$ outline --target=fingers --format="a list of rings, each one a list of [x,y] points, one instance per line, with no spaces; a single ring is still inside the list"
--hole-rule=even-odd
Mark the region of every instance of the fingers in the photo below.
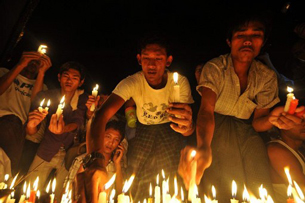
[[[178,172],[179,174],[183,179],[186,188],[188,191],[189,185],[189,184],[191,176],[190,177],[191,171],[191,161],[192,161],[191,157],[191,153],[194,148],[189,146],[188,146],[181,150],[180,156],[180,160],[178,168]]]

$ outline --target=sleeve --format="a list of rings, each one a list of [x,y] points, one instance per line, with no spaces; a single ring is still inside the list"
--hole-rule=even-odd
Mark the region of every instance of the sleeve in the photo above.
[[[255,99],[257,104],[257,109],[264,109],[273,107],[276,104],[280,101],[278,95],[278,86],[277,79],[276,75],[274,71],[272,71],[272,74],[267,74],[265,75],[267,79],[261,91],[257,94]]]
[[[222,72],[222,68],[218,67],[215,63],[211,62],[207,62],[202,69],[202,71],[200,77],[198,87],[197,85],[196,89],[201,96],[201,87],[205,87],[210,89],[214,92],[216,93],[217,97],[218,97],[220,93],[221,87],[223,85],[224,77]]]
[[[78,129],[83,125],[85,124],[85,115],[87,108],[85,104],[88,99],[88,94],[84,93],[83,94],[78,97],[80,97],[78,102],[77,109],[73,111],[73,114],[70,123],[76,123],[78,127]]]
[[[134,93],[138,91],[136,91],[137,85],[137,81],[135,77],[133,76],[129,76],[121,81],[115,88],[112,93],[113,93],[119,96],[125,101],[129,100],[134,94]]]
[[[193,96],[192,98],[191,90],[189,82],[187,78],[183,76],[179,81],[180,84],[179,84],[181,88],[180,93],[180,102],[183,103],[191,104],[194,103]]]

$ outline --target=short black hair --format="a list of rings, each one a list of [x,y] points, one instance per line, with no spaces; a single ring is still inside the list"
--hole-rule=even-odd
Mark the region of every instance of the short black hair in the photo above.
[[[81,78],[79,79],[83,80],[85,78],[86,74],[85,67],[83,65],[78,62],[74,61],[71,61],[67,62],[61,65],[61,66],[59,70],[59,74],[61,75],[64,71],[68,71],[70,69],[74,69],[78,71],[79,71],[79,72],[81,76]]]
[[[165,48],[168,57],[169,56],[172,54],[170,43],[169,45],[167,38],[164,34],[158,33],[151,33],[146,35],[141,39],[139,40],[138,45],[138,53],[141,54],[141,51],[147,47],[145,46],[152,44],[156,44],[164,48]]]
[[[263,25],[264,37],[264,41],[265,43],[270,34],[272,26],[272,22],[271,13],[267,11],[249,10],[245,9],[244,11],[234,12],[232,15],[228,24],[227,36],[226,36],[229,41],[231,41],[233,34],[234,33],[239,30],[244,26],[248,25],[251,22],[258,22],[262,24]]]
[[[119,131],[119,132],[121,135],[121,142],[125,137],[125,128],[126,122],[123,122],[125,121],[118,119],[120,120],[118,120],[112,119],[114,120],[110,120],[106,125],[106,130],[111,128],[112,129]]]

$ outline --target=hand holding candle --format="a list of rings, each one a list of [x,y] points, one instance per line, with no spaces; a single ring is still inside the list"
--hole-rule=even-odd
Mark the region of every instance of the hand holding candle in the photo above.
[[[99,86],[97,83],[96,86],[93,88],[92,95],[93,96],[96,98],[98,94],[98,90]],[[92,103],[91,108],[90,106],[90,111],[94,111],[96,106],[95,107],[95,103]]]
[[[47,48],[47,45],[42,45],[44,44],[40,45],[37,51],[38,52],[42,54],[46,54],[48,46]]]
[[[58,121],[59,119],[59,118],[63,112],[63,109],[65,105],[64,100],[65,102],[65,96],[63,96],[62,99],[61,99],[56,112],[57,118]]]

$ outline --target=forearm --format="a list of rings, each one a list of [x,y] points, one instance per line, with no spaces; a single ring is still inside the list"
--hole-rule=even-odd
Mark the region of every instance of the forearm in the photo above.
[[[116,183],[115,181],[116,185],[116,191],[122,191],[123,187],[123,180],[124,182],[123,177],[122,170],[120,164],[119,166],[115,166],[116,168]]]
[[[259,132],[263,132],[268,130],[272,128],[273,125],[269,122],[269,115],[267,115],[257,118],[253,119],[252,125],[255,130],[255,131]]]
[[[196,129],[197,127],[197,147],[199,148],[204,147],[210,147],[211,145],[212,140],[214,132],[215,124],[214,118],[214,114],[213,112],[209,112],[203,111],[200,110],[198,114]]]
[[[40,71],[37,76],[34,86],[32,90],[31,99],[32,102],[37,94],[38,93],[41,91],[42,91],[43,87],[44,76],[44,72]]]
[[[37,133],[38,129],[37,125],[36,127],[32,127],[26,126],[26,132],[28,135],[32,135],[36,133]]]
[[[0,79],[0,95],[2,95],[12,83],[14,80],[23,69],[24,67],[22,66],[18,63],[15,67],[3,76]]]
[[[78,127],[78,125],[74,123],[71,123],[64,126],[63,134],[64,133],[66,133],[71,132],[77,129]]]

